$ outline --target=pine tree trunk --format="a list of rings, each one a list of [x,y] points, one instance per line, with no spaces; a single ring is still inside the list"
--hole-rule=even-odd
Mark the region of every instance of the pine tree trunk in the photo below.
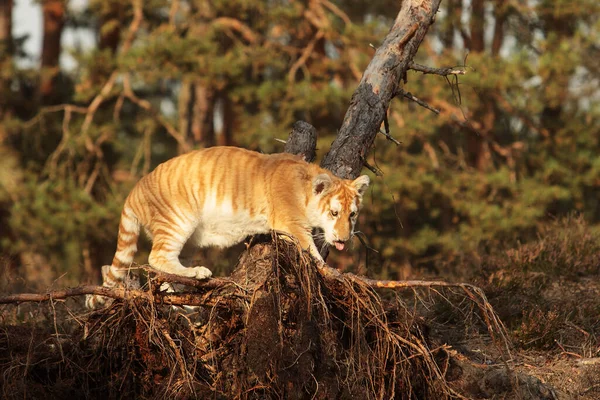
[[[55,81],[59,71],[59,60],[61,49],[61,43],[60,43],[65,21],[65,4],[64,0],[45,0],[42,2],[43,20],[43,27],[44,29],[41,60],[42,73],[41,71],[40,94],[42,104],[47,104],[52,102],[56,94]]]
[[[204,147],[210,147],[215,145],[215,132],[214,125],[215,101],[214,90],[198,81],[193,86],[192,92],[193,94],[193,103],[191,121],[191,133],[195,144],[200,144]]]
[[[217,140],[217,144],[221,146],[229,146],[234,145],[234,141],[233,134],[235,126],[235,119],[234,104],[231,99],[227,92],[224,91],[219,94],[219,100],[221,104],[222,115],[223,121],[220,131],[216,133]]]
[[[0,58],[2,60],[12,52],[12,14],[13,0],[2,0],[0,3]]]
[[[393,26],[364,73],[358,87],[354,93],[340,130],[329,151],[320,164],[342,178],[354,178],[359,175],[376,136],[386,115],[390,102],[397,93],[400,80],[405,77],[409,66],[435,17],[441,0],[404,0],[399,13]]]
[[[1,0],[0,5],[0,68],[6,70],[13,51],[12,30],[12,14],[13,0]],[[10,89],[10,79],[0,78],[0,119],[4,118],[7,114],[10,102],[10,97],[9,93]],[[3,136],[0,131],[0,143]]]

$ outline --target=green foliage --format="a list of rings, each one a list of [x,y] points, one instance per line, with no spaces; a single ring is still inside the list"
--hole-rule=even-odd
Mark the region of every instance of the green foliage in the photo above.
[[[43,254],[54,268],[80,275],[84,242],[90,245],[93,266],[111,261],[121,203],[134,183],[154,166],[182,151],[181,139],[192,149],[212,143],[237,145],[267,152],[282,151],[275,138],[285,139],[293,123],[300,118],[317,126],[319,155],[323,156],[340,126],[357,82],[375,50],[392,24],[394,2],[305,2],[233,0],[174,2],[155,0],[142,3],[142,19],[136,29],[134,4],[91,0],[89,8],[70,19],[105,36],[117,29],[115,47],[68,49],[78,63],[74,71],[63,71],[55,105],[41,105],[36,94],[39,71],[22,68],[10,54],[2,59],[0,154],[0,196],[1,252],[16,255],[29,250]],[[600,221],[600,114],[597,51],[599,20],[597,2],[589,0],[573,4],[562,1],[543,1],[524,7],[486,1],[489,17],[482,22],[491,34],[497,15],[505,15],[504,24],[493,39],[486,38],[484,51],[470,51],[467,37],[469,10],[448,12],[452,2],[442,2],[442,9],[415,61],[437,67],[466,64],[467,75],[446,78],[409,71],[404,88],[441,111],[439,116],[405,99],[394,99],[389,111],[391,134],[403,144],[397,147],[379,136],[368,162],[382,170],[384,176],[374,178],[359,225],[373,251],[359,247],[352,255],[368,253],[371,272],[390,278],[443,273],[466,274],[456,268],[445,269],[446,262],[517,241],[524,243],[536,239],[548,220],[577,211],[592,225]],[[351,262],[346,254],[332,253],[331,262],[344,267]],[[209,252],[207,265],[224,265],[221,253]],[[109,86],[107,82],[114,71],[119,75]],[[495,51],[493,41],[503,44]]]

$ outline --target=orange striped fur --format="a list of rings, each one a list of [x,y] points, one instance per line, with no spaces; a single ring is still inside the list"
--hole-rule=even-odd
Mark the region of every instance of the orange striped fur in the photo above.
[[[322,228],[326,242],[343,250],[343,243],[351,238],[364,193],[370,181],[366,174],[353,181],[338,178],[328,171],[304,161],[299,157],[287,154],[268,155],[233,147],[214,147],[191,152],[167,161],[139,181],[126,200],[119,225],[117,249],[111,266],[103,267],[104,286],[115,286],[122,282],[133,260],[141,227],[143,227],[153,242],[148,264],[157,270],[182,276],[203,279],[212,276],[209,269],[199,266],[187,268],[179,262],[179,255],[195,248],[211,246],[228,247],[240,242],[247,236],[277,230],[288,233],[297,238],[301,246],[323,263],[311,235],[312,228]]]

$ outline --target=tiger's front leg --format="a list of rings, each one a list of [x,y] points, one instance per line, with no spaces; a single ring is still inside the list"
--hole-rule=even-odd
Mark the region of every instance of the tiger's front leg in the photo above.
[[[276,229],[290,234],[297,239],[300,245],[304,250],[308,250],[311,255],[315,258],[318,264],[326,264],[315,244],[310,230],[298,225],[286,225]]]

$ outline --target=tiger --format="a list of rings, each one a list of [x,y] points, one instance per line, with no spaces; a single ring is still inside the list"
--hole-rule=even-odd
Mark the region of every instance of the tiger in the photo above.
[[[219,146],[189,152],[162,163],[137,183],[127,197],[121,213],[116,250],[111,265],[102,267],[103,287],[114,287],[123,284],[133,260],[142,226],[152,242],[148,263],[153,270],[201,280],[211,277],[211,271],[204,266],[184,267],[179,260],[199,248],[211,246],[225,248],[241,242],[248,236],[280,231],[290,235],[321,264],[325,263],[311,235],[314,228],[321,229],[325,243],[341,251],[352,237],[364,194],[371,181],[366,174],[352,180],[339,178],[329,171],[306,161],[300,156],[284,153],[270,155],[235,147]],[[105,297],[88,295],[87,306],[92,309],[104,303]]]

